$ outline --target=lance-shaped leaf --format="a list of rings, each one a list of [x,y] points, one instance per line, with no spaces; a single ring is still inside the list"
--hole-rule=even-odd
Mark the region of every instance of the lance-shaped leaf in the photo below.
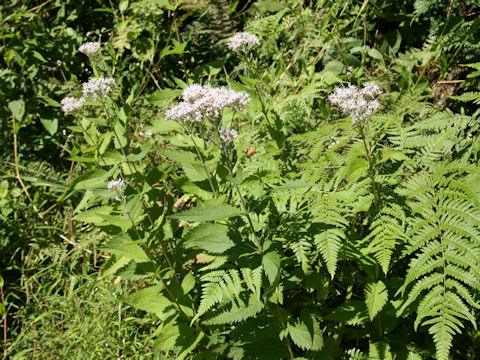
[[[198,247],[211,253],[215,253],[219,254],[224,252],[234,246],[234,244],[227,235],[228,227],[224,225],[208,223],[199,226],[194,229],[184,237],[185,241],[185,245],[187,248]]]
[[[374,318],[387,302],[388,300],[388,293],[386,287],[382,281],[378,281],[377,283],[371,283],[366,286],[365,295],[366,293],[366,304],[368,311],[370,319],[371,320],[375,319]]]
[[[244,213],[241,209],[225,204],[218,204],[214,205],[210,205],[197,208],[193,208],[183,212],[169,216],[172,218],[189,222],[197,222],[210,221],[224,219],[236,216],[242,215]]]

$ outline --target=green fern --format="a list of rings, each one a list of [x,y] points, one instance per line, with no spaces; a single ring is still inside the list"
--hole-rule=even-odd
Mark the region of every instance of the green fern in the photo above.
[[[373,253],[373,255],[381,267],[384,273],[387,274],[390,264],[392,253],[396,245],[400,242],[405,242],[408,240],[405,236],[405,223],[406,219],[403,210],[399,205],[391,204],[391,205],[381,210],[377,217],[372,223],[370,227],[371,231],[367,238],[370,242],[364,253],[369,254]]]
[[[202,294],[200,304],[192,322],[199,318],[212,308],[216,304],[234,303],[236,300],[239,304],[243,303],[240,296],[241,293],[246,290],[245,285],[256,298],[256,301],[259,302],[262,279],[262,268],[260,267],[253,270],[246,268],[242,269],[241,272],[235,269],[211,271],[200,278],[204,283],[202,285]],[[248,315],[248,306],[244,304],[239,306],[233,305],[246,311]],[[243,275],[244,281],[240,276]]]
[[[315,221],[321,224],[321,229],[319,233],[315,235],[315,239],[314,242],[320,252],[330,274],[333,280],[336,271],[337,265],[338,254],[341,248],[343,242],[346,238],[345,231],[348,222],[341,212],[341,210],[344,206],[341,201],[337,200],[334,194],[327,194],[319,199],[312,207],[312,212]]]
[[[204,322],[208,325],[233,324],[245,320],[249,318],[253,317],[263,310],[264,304],[259,300],[258,300],[254,294],[251,294],[247,304],[241,300],[239,301],[239,305],[232,303],[231,309],[220,314]]]
[[[402,312],[418,299],[417,316],[414,326],[416,330],[419,325],[428,326],[434,340],[438,359],[448,359],[454,334],[461,333],[465,321],[469,321],[476,329],[476,324],[473,308],[480,308],[474,297],[480,289],[479,281],[480,261],[480,209],[475,200],[470,198],[457,184],[463,180],[469,179],[460,170],[464,164],[455,163],[449,166],[438,166],[433,174],[420,173],[407,181],[404,189],[399,192],[412,200],[408,203],[416,217],[412,220],[410,228],[406,235],[410,239],[405,254],[416,254],[410,262],[405,281],[398,292],[405,293],[412,283],[413,284],[400,311]]]

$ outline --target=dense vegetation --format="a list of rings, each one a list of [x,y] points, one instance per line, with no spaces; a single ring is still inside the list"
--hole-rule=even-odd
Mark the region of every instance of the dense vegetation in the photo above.
[[[476,359],[480,357],[480,333],[477,328],[480,310],[480,184],[479,158],[480,8],[476,0],[273,0],[251,1],[229,0],[61,0],[31,1],[3,0],[0,6],[0,139],[0,288],[1,346],[5,359],[35,359]]]

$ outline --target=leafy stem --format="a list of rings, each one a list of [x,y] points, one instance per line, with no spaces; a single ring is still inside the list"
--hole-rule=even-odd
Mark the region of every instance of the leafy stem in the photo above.
[[[240,200],[243,212],[244,212],[246,217],[249,224],[249,227],[254,238],[255,245],[256,245],[258,250],[263,254],[263,249],[262,251],[261,243],[257,235],[249,212],[246,206],[246,203],[243,196],[238,184],[237,184],[233,182],[233,183],[235,189]],[[227,168],[231,177],[233,181],[234,176],[232,163],[231,162],[228,156],[228,154],[225,154]]]
[[[215,198],[218,198],[218,194],[208,171],[205,160],[197,144],[194,139],[192,132],[186,127],[187,132],[192,142],[201,161],[202,165],[203,168],[210,186]]]

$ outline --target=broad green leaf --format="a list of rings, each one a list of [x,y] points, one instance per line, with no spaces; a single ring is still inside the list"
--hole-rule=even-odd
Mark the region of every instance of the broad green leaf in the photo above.
[[[122,125],[120,121],[117,121],[114,127],[115,131],[115,136],[114,141],[116,149],[117,148],[125,147],[128,143],[128,139],[126,135],[126,131],[124,127]]]
[[[113,225],[119,227],[123,230],[127,230],[131,228],[133,224],[132,224],[131,220],[125,217],[116,215],[103,214],[99,214],[99,217],[103,219],[105,224]]]
[[[25,112],[25,104],[23,100],[15,100],[8,103],[8,107],[15,119],[21,121]]]
[[[194,229],[184,237],[186,247],[198,247],[211,253],[222,253],[234,246],[234,244],[227,235],[228,227],[220,224],[203,224]]]
[[[98,187],[99,184],[105,183],[108,176],[108,174],[105,170],[99,169],[95,169],[79,176],[75,179],[73,183],[75,188],[73,189],[82,190],[93,187]]]
[[[180,329],[178,325],[174,322],[170,322],[165,325],[164,324],[160,325],[162,328],[160,332],[156,335],[158,336],[154,343],[154,348],[159,350],[164,351],[172,350],[175,346],[176,342],[180,335]]]
[[[384,306],[388,300],[388,293],[386,287],[382,281],[378,281],[377,283],[371,283],[367,285],[365,290],[366,300],[365,302],[369,313],[370,320],[373,320],[378,313]]]
[[[122,13],[126,11],[129,5],[129,1],[127,0],[122,0],[119,5],[119,11]]]
[[[149,258],[141,247],[133,242],[131,238],[127,234],[122,234],[111,239],[102,250],[110,253],[130,259],[132,259],[137,262],[148,262]]]
[[[262,258],[262,263],[265,273],[271,284],[273,284],[274,283],[276,278],[279,273],[281,260],[280,255],[276,252],[271,251],[273,252],[266,252]]]
[[[9,181],[5,180],[0,183],[0,199],[3,199],[8,193],[8,182]]]
[[[185,173],[185,174],[190,181],[195,182],[200,182],[208,179],[201,163],[193,163],[195,164],[189,163],[184,163],[182,166]]]
[[[320,350],[323,346],[323,340],[321,331],[318,323],[315,319],[311,318],[306,318],[304,319],[298,319],[296,322],[288,324],[288,332],[293,342],[299,347],[305,350]]]
[[[149,102],[154,105],[165,105],[172,101],[176,98],[182,95],[182,90],[176,89],[170,89],[166,89],[158,90],[153,93],[148,99]]]
[[[104,153],[102,157],[101,164],[104,165],[115,165],[123,161],[124,160],[123,155],[119,150],[111,149],[107,149]]]
[[[140,146],[132,151],[128,156],[128,160],[131,161],[139,161],[143,159],[148,153],[152,146],[152,145],[148,143]]]
[[[168,307],[172,305],[172,302],[164,296],[160,294],[162,287],[156,286],[151,286],[138,291],[131,295],[126,298],[126,302],[130,305],[140,310],[161,315]]]
[[[158,118],[151,121],[151,129],[156,133],[169,133],[177,131],[178,132],[182,131],[182,127],[176,122],[172,120],[167,120]]]
[[[79,221],[96,224],[97,225],[104,223],[104,219],[103,219],[102,215],[108,215],[112,212],[112,207],[110,206],[100,206],[82,212],[82,213],[76,215],[73,219]]]
[[[50,134],[50,135],[54,135],[57,132],[58,128],[58,119],[47,119],[41,118],[40,121],[44,127]]]
[[[148,37],[140,37],[134,41],[132,49],[133,55],[135,58],[141,61],[152,60],[153,57],[155,52],[155,47],[154,43],[152,39]]]
[[[241,209],[225,204],[219,204],[217,205],[210,205],[197,208],[193,208],[183,212],[169,216],[171,218],[172,218],[189,222],[198,222],[218,220],[242,215],[244,213]]]
[[[119,270],[129,264],[132,260],[131,258],[123,257],[119,257],[117,261],[116,256],[112,256],[107,262],[101,269],[101,273],[103,277],[107,277],[115,274]]]
[[[379,60],[383,62],[383,56],[381,52],[376,49],[372,49],[374,48],[368,50],[368,55],[373,58]]]
[[[193,152],[186,151],[180,150],[173,151],[171,150],[164,150],[160,152],[169,159],[179,163],[182,164],[191,164],[196,163],[198,162],[197,157],[197,155]]]
[[[355,326],[358,325],[362,325],[368,322],[369,320],[367,312],[365,310],[365,303],[359,300],[347,300],[341,305],[329,313],[325,318],[328,320],[339,322],[343,322],[349,325]]]
[[[204,332],[200,332],[194,341],[190,346],[180,353],[178,357],[177,356],[177,360],[184,360],[195,348],[202,339],[203,338],[205,334]]]
[[[385,342],[378,342],[374,343],[371,343],[369,347],[369,359],[388,360],[392,360],[394,359],[390,350],[390,345]]]
[[[183,290],[184,294],[187,294],[194,288],[195,284],[195,278],[191,271],[184,277],[184,279],[182,281],[181,286]]]

